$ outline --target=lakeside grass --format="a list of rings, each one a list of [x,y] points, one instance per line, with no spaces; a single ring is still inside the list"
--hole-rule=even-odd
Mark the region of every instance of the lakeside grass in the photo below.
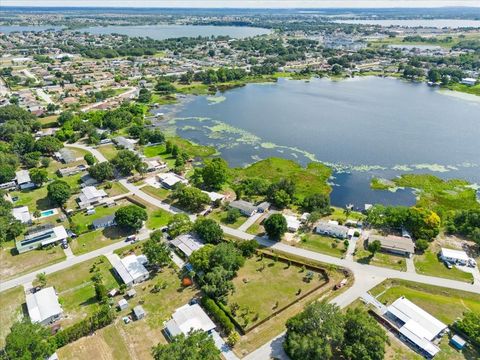
[[[456,84],[451,84],[446,86],[446,88],[450,90],[455,91],[461,92],[478,96],[480,96],[480,84],[470,86],[458,83],[454,83]]]
[[[296,186],[296,190],[295,194],[300,200],[309,195],[317,193],[329,194],[332,188],[326,183],[331,174],[332,170],[323,164],[315,162],[309,163],[306,168],[303,167],[294,161],[286,159],[273,157],[255,163],[245,168],[238,168],[230,169],[230,177],[231,181],[252,177],[262,178],[274,182],[282,179],[289,179],[295,182]]]

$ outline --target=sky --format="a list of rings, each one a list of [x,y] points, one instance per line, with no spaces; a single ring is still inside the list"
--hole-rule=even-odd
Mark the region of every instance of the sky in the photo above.
[[[455,6],[465,6],[480,7],[480,0],[257,0],[133,0],[28,0],[0,0],[0,10],[2,6],[73,6],[120,7],[166,7],[205,8],[210,7],[223,8],[227,7],[238,8],[339,8],[343,7],[348,8],[357,7],[361,8],[382,7],[432,7]]]

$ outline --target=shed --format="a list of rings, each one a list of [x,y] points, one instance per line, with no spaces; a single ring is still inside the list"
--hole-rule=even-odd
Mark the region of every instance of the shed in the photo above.
[[[450,344],[456,348],[460,350],[462,350],[466,344],[466,341],[462,338],[459,336],[455,334],[450,340]]]
[[[136,294],[135,288],[134,290],[133,288],[129,290],[128,289],[127,293],[126,293],[129,298],[133,298]]]
[[[144,318],[146,314],[142,306],[140,305],[138,305],[133,308],[133,312],[136,319],[139,320]]]
[[[128,303],[126,299],[122,299],[118,301],[118,307],[120,310],[124,310],[128,308]]]

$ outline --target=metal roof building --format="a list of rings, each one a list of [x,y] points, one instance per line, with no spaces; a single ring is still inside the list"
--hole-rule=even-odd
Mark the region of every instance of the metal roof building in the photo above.
[[[391,235],[385,236],[376,235],[372,235],[368,238],[369,243],[375,241],[379,241],[381,245],[381,249],[385,251],[405,256],[409,256],[415,252],[415,247],[413,242],[411,238],[402,237],[398,236]]]
[[[135,255],[131,255],[127,256],[122,259],[116,254],[110,254],[106,256],[110,262],[118,275],[124,283],[128,286],[147,280],[149,277],[149,273],[143,264],[143,260]]]
[[[232,208],[238,209],[241,213],[249,217],[256,213],[257,209],[254,205],[249,202],[242,200],[235,200],[237,201],[233,201],[228,205]]]
[[[63,312],[58,300],[58,297],[53,287],[47,287],[35,293],[26,295],[26,301],[29,317],[33,323],[39,323],[43,325],[47,325],[56,321],[60,318]]]
[[[192,305],[186,304],[175,311],[172,315],[172,319],[167,322],[165,329],[169,337],[173,337],[182,333],[186,335],[192,330],[202,330],[206,332],[209,332],[217,327],[201,307],[197,304]]]
[[[169,242],[181,251],[188,257],[195,251],[199,249],[204,246],[203,242],[194,234],[189,233],[187,234],[182,234]]]
[[[12,215],[18,220],[22,223],[30,223],[32,220],[32,218],[28,208],[28,206],[23,206],[21,207],[17,207],[12,209]]]
[[[319,234],[326,235],[343,239],[347,238],[348,234],[348,229],[347,227],[334,222],[319,222],[316,227],[315,231]]]
[[[68,236],[64,227],[62,226],[53,227],[52,225],[47,225],[32,229],[23,239],[16,242],[16,247],[18,252],[21,253],[35,249],[44,246],[55,243],[65,240]]]

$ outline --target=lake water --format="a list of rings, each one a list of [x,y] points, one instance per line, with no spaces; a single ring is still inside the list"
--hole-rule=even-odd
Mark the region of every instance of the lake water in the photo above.
[[[13,32],[17,32],[30,31],[38,32],[52,29],[55,30],[60,30],[61,28],[62,27],[54,26],[38,26],[40,25],[34,26],[6,26],[0,25],[0,33],[9,34]]]
[[[354,24],[375,25],[388,26],[417,27],[444,28],[444,27],[451,28],[476,27],[480,27],[480,20],[454,19],[368,19],[370,20],[362,19],[351,19],[347,20],[337,20],[334,22],[343,23]]]
[[[185,25],[154,25],[150,26],[121,26],[93,27],[83,28],[78,30],[96,34],[107,34],[116,33],[130,36],[131,37],[149,37],[153,39],[160,40],[170,38],[208,36],[229,36],[233,38],[242,38],[271,33],[270,30],[261,28],[249,27],[223,26]]]
[[[251,84],[209,97],[205,96],[193,96],[178,104],[160,108],[166,117],[159,125],[197,143],[216,146],[231,166],[243,166],[270,156],[293,159],[304,165],[310,161],[320,161],[334,168],[332,203],[342,206],[351,202],[360,208],[365,203],[376,203],[412,205],[415,200],[410,190],[401,190],[394,193],[386,191],[372,191],[368,186],[373,176],[388,178],[407,172],[430,172],[443,177],[461,177],[480,184],[480,102],[460,97],[446,96],[438,90],[425,85],[405,82],[400,80],[368,77],[337,81],[314,79],[308,82],[280,79],[277,83]]]

